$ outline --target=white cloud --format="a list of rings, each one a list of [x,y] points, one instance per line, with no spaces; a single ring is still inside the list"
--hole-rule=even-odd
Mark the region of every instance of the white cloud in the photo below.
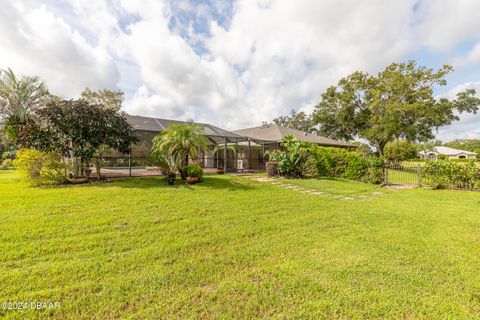
[[[421,44],[437,50],[448,50],[457,44],[473,38],[480,38],[480,19],[478,19],[479,3],[477,0],[421,0],[418,10],[419,30]]]
[[[38,74],[47,81],[52,91],[71,97],[87,86],[94,88],[119,88],[126,91],[125,111],[135,114],[181,119],[193,119],[233,129],[257,124],[289,112],[293,107],[310,113],[326,88],[357,69],[374,73],[392,62],[402,61],[418,50],[450,50],[463,41],[478,41],[480,22],[476,15],[479,6],[477,1],[400,0],[396,1],[373,0],[357,1],[346,0],[298,1],[280,0],[236,0],[232,6],[218,0],[210,6],[190,0],[175,1],[167,0],[68,0],[62,1],[44,0],[45,6],[39,5],[37,1],[25,0],[19,4],[12,0],[0,3],[0,67],[9,67],[26,74]],[[466,67],[480,63],[480,45],[458,57],[453,64]],[[232,13],[227,18],[217,16]]]
[[[480,139],[480,114],[466,113],[461,114],[456,114],[459,116],[460,120],[447,127],[440,128],[438,133],[437,138],[443,141],[450,141],[456,139]],[[455,99],[457,93],[463,91],[467,89],[474,89],[478,92],[480,92],[480,81],[476,82],[468,82],[456,85],[456,86],[449,90],[441,96],[451,99]]]
[[[2,1],[0,5],[0,68],[10,68],[19,73],[39,76],[47,82],[49,87],[53,93],[69,97],[77,95],[87,86],[93,88],[114,87],[118,80],[119,75],[110,55],[104,50],[90,45],[80,33],[73,29],[61,18],[54,15],[45,6],[30,8],[20,2]]]
[[[204,44],[210,51],[205,55],[198,55],[185,39],[171,32],[167,27],[170,11],[164,7],[150,8],[142,17],[141,21],[130,26],[130,34],[122,36],[122,47],[129,47],[128,54],[140,67],[143,80],[150,90],[170,101],[170,105],[158,105],[158,116],[168,112],[168,108],[176,109],[181,105],[187,110],[194,110],[196,118],[209,113],[210,122],[220,124],[229,121],[235,127],[257,124],[289,111],[293,107],[311,107],[319,98],[322,91],[341,77],[357,69],[376,70],[388,63],[401,58],[412,46],[409,30],[412,1],[403,1],[392,4],[380,0],[354,4],[350,1],[325,1],[313,4],[309,1],[297,1],[293,7],[289,1],[237,1],[234,10],[234,14],[227,30],[212,21],[210,25],[211,37],[206,38]]]

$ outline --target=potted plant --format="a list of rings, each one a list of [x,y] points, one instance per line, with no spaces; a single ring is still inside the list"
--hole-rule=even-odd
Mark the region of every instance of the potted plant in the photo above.
[[[225,145],[217,145],[213,150],[214,153],[220,154],[224,153],[225,149]],[[225,168],[220,166],[217,166],[217,174],[224,174],[225,172]],[[234,147],[230,145],[229,147],[227,144],[227,152],[229,151],[233,152],[234,157],[237,151]],[[217,159],[217,165],[219,165],[219,161]]]
[[[197,164],[193,164],[195,165],[190,165],[186,166],[187,179],[187,183],[191,184],[195,184],[200,181],[203,175],[203,170],[201,166]]]

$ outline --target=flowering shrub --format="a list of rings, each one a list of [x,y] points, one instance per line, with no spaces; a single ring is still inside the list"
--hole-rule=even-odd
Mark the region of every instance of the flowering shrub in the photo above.
[[[16,154],[16,159],[13,161],[14,165],[27,181],[35,185],[60,184],[67,182],[67,170],[66,165],[62,163],[58,160],[58,156],[54,153],[46,153],[41,151],[29,149],[25,149]]]

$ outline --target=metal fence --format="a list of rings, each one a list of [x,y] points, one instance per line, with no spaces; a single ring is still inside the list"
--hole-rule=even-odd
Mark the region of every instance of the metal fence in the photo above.
[[[404,164],[387,164],[384,169],[384,184],[389,185],[398,185],[422,187],[427,187],[457,190],[465,190],[480,191],[480,172],[479,170],[476,177],[472,177],[454,176],[453,180],[447,173],[444,178],[438,179],[435,181],[431,181],[426,174],[425,166],[421,164],[402,163]]]
[[[384,171],[384,183],[390,185],[401,185],[422,186],[423,167],[419,164],[386,164]]]

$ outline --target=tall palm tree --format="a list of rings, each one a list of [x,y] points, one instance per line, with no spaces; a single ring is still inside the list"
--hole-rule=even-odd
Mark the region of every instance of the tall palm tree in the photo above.
[[[0,120],[7,120],[20,124],[26,124],[33,116],[33,112],[44,102],[45,98],[49,97],[49,93],[46,84],[37,77],[35,76],[23,76],[19,79],[11,69],[0,70]]]

